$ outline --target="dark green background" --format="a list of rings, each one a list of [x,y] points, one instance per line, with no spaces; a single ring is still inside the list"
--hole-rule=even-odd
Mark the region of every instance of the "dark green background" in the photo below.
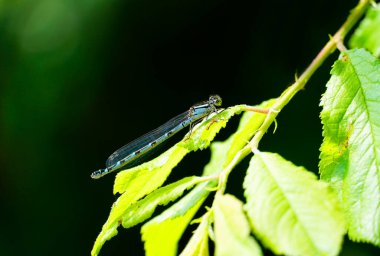
[[[189,1],[41,0],[0,1],[0,162],[1,166],[0,191],[0,255],[88,255],[115,198],[112,194],[113,175],[96,181],[90,179],[90,172],[103,167],[107,156],[120,146],[154,128],[212,94],[219,93],[227,106],[244,103],[255,104],[272,97],[277,97],[294,79],[294,75],[301,72],[343,22],[357,1],[276,1],[257,1],[193,0]],[[305,90],[299,93],[280,115],[276,134],[268,133],[261,145],[261,149],[279,153],[296,164],[317,172],[321,129],[318,104],[329,76],[330,67],[338,54],[334,54],[314,76]],[[103,248],[102,255],[141,255],[143,251],[137,227],[127,231],[123,230]],[[175,169],[175,178],[200,172],[210,153],[206,151],[187,156],[182,165]],[[342,255],[374,255],[380,251],[371,245],[354,244],[346,240]],[[241,180],[244,170],[244,162],[231,177],[228,190],[241,196]],[[225,139],[236,127],[236,117],[218,139]]]

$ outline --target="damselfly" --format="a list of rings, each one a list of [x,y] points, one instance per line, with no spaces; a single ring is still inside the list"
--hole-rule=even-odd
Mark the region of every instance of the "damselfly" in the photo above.
[[[188,126],[192,127],[196,123],[208,116],[212,113],[217,111],[217,107],[221,106],[223,100],[217,95],[211,95],[209,100],[192,106],[189,110],[173,118],[154,130],[138,138],[127,144],[110,155],[106,162],[106,168],[96,171],[91,174],[91,178],[97,179],[107,174],[123,168],[132,167],[139,163],[139,159],[163,142],[184,128]]]

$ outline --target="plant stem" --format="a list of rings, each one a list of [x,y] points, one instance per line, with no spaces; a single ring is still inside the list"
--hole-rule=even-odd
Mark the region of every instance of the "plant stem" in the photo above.
[[[332,54],[343,41],[347,34],[362,16],[370,4],[372,0],[360,0],[356,7],[351,12],[347,19],[341,27],[322,49],[311,63],[298,79],[288,88],[285,90],[272,107],[266,118],[260,128],[250,142],[236,154],[233,160],[225,168],[220,175],[220,187],[219,191],[223,193],[225,189],[228,176],[234,167],[244,158],[253,151],[257,150],[259,142],[272,124],[279,113],[289,102],[295,95],[299,91],[304,88],[305,85],[318,68],[319,68],[329,55]]]
[[[358,4],[351,12],[349,16],[345,22],[341,27],[329,41],[321,50],[316,57],[308,67],[302,74],[278,99],[272,107],[275,111],[270,112],[257,133],[248,145],[251,148],[257,148],[260,141],[263,136],[270,126],[274,121],[278,114],[288,103],[295,95],[299,91],[303,88],[310,78],[326,59],[330,55],[337,49],[337,45],[342,42],[347,34],[358,21],[362,16],[371,2],[370,0],[360,0]]]

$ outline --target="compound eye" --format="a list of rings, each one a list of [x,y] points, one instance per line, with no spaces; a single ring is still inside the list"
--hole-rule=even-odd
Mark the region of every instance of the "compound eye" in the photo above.
[[[218,95],[214,95],[210,96],[209,100],[211,103],[212,101],[214,105],[217,106],[221,106],[222,104],[222,100],[220,96]]]

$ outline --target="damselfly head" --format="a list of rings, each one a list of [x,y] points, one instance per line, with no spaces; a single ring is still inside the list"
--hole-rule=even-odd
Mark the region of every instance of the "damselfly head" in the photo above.
[[[211,95],[209,99],[209,102],[213,104],[215,106],[221,106],[222,104],[222,100],[220,96],[218,95]]]

